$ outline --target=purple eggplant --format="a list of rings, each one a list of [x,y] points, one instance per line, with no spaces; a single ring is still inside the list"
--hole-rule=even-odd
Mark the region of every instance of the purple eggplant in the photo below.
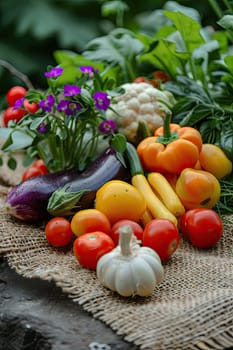
[[[128,171],[117,158],[115,150],[109,147],[85,170],[81,173],[76,170],[65,170],[54,173],[45,174],[28,179],[13,187],[6,197],[5,204],[7,212],[12,216],[26,222],[37,223],[46,219],[51,215],[67,215],[72,213],[72,208],[75,209],[77,202],[79,209],[89,207],[94,203],[96,191],[106,182],[112,179],[120,179],[125,180],[129,179]],[[66,198],[71,194],[72,197],[76,193],[76,199],[72,198],[72,203]],[[56,194],[54,199],[53,194]],[[67,204],[69,208],[67,211]]]

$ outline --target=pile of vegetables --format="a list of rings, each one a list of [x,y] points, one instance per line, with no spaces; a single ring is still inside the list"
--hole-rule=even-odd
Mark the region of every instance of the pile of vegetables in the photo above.
[[[96,270],[97,277],[104,286],[124,296],[149,296],[164,277],[163,263],[170,259],[178,248],[181,236],[198,248],[208,248],[217,244],[222,237],[224,226],[221,217],[214,208],[220,199],[221,191],[220,179],[224,178],[232,172],[232,163],[218,145],[204,144],[199,130],[191,127],[182,127],[170,122],[171,113],[164,117],[164,126],[156,129],[153,136],[147,136],[136,145],[128,141],[121,143],[121,161],[117,158],[120,148],[113,138],[111,146],[88,167],[81,172],[74,169],[50,173],[44,163],[44,173],[32,176],[26,179],[24,174],[21,182],[12,188],[6,197],[6,209],[10,215],[21,220],[44,226],[47,242],[56,247],[71,246],[78,262],[85,268]],[[31,167],[42,166],[41,162],[35,161]]]
[[[133,34],[123,29],[89,43],[81,58],[75,82],[66,74],[71,67],[61,63],[56,67],[52,67],[45,73],[50,88],[45,92],[15,89],[19,94],[14,95],[12,89],[8,95],[12,116],[4,112],[5,127],[0,132],[6,140],[1,150],[11,153],[9,166],[14,167],[13,151],[24,148],[27,167],[20,182],[10,190],[5,200],[7,213],[19,220],[43,226],[48,243],[56,247],[70,246],[79,264],[86,268],[95,270],[97,277],[104,286],[123,296],[149,296],[164,277],[163,263],[170,259],[179,247],[181,237],[200,249],[213,247],[220,241],[224,230],[223,214],[232,213],[232,173],[233,151],[231,57],[223,49],[223,32],[213,33],[201,27],[200,23],[185,12],[183,7],[184,12],[165,9],[163,14],[169,21],[169,26],[161,27],[154,38],[145,35]],[[126,38],[132,45],[126,46],[126,51],[130,48],[133,52],[127,59],[132,59],[132,63],[151,63],[154,79],[150,78],[151,74],[135,76],[135,69],[125,69],[131,65],[124,65],[121,60],[121,74],[107,56],[101,55],[102,63],[94,58],[106,41],[124,46]],[[32,103],[35,109],[28,110]],[[221,24],[227,26],[225,19]],[[84,66],[83,62],[93,64]]]

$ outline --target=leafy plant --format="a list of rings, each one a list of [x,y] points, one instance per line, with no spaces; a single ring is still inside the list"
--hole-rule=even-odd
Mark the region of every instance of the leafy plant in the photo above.
[[[25,149],[29,157],[33,158],[38,157],[43,160],[50,172],[73,168],[76,168],[81,171],[87,167],[97,156],[97,150],[101,142],[106,149],[109,145],[107,138],[112,137],[115,127],[115,122],[106,118],[105,112],[110,106],[110,96],[113,91],[108,91],[109,79],[102,79],[100,73],[91,66],[80,66],[79,79],[75,81],[71,84],[67,82],[63,83],[58,79],[62,76],[64,69],[60,67],[52,67],[44,74],[47,78],[48,84],[48,88],[43,92],[30,89],[25,97],[16,100],[13,109],[23,109],[25,99],[38,104],[38,110],[33,113],[28,113],[21,118],[18,122],[10,121],[7,128],[0,129],[0,136],[7,138],[2,147],[2,150],[11,152],[20,149]]]

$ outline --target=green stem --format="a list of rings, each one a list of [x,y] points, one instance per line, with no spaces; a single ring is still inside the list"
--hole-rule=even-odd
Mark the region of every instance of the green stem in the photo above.
[[[231,5],[228,0],[223,0],[223,2],[227,9],[232,13],[233,11],[233,9]]]
[[[135,79],[136,75],[129,62],[126,62],[125,68],[124,70],[125,82],[129,81],[133,81]]]
[[[171,132],[170,129],[170,125],[172,116],[171,112],[169,113],[167,113],[164,118],[163,131],[163,135],[157,137],[156,142],[162,143],[162,144],[166,145],[173,141],[177,140],[178,139],[178,135],[176,131]]]
[[[4,60],[0,59],[0,65],[4,67],[6,69],[13,75],[20,79],[20,80],[24,82],[24,83],[28,89],[34,89],[33,85],[29,79],[26,75],[19,71],[12,65],[8,62]]]
[[[208,0],[210,5],[217,16],[219,18],[221,18],[223,16],[223,12],[219,5],[218,6],[218,2],[215,0]]]
[[[171,113],[167,113],[164,118],[163,131],[163,136],[165,139],[169,139],[171,136],[170,126],[171,120]]]

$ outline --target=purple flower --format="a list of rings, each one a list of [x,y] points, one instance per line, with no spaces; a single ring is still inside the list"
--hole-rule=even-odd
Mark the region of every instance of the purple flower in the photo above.
[[[89,76],[89,77],[93,77],[94,73],[94,67],[92,66],[80,66],[80,71],[85,74]],[[97,69],[96,72],[98,71]]]
[[[58,77],[63,73],[64,69],[59,67],[56,67],[52,68],[49,72],[45,72],[44,75],[49,78],[56,78]]]
[[[16,110],[21,108],[22,107],[23,107],[24,102],[25,98],[23,97],[18,99],[17,99],[13,107],[13,110]]]
[[[42,121],[38,127],[39,128],[37,128],[40,133],[45,133],[47,130],[46,126],[46,122],[44,121]]]
[[[111,120],[106,120],[102,122],[99,125],[99,131],[104,134],[109,134],[115,130],[116,126],[116,125],[115,121]]]
[[[95,101],[95,105],[97,109],[102,110],[107,110],[110,104],[110,100],[106,92],[95,92],[93,96],[93,97]]]
[[[58,105],[57,108],[58,111],[62,111],[67,115],[72,115],[76,110],[80,110],[81,108],[80,104],[76,102],[65,100],[61,100]]]
[[[74,85],[64,85],[64,94],[62,95],[66,96],[71,97],[81,93],[81,87]]]
[[[42,108],[43,112],[51,112],[52,110],[52,108],[55,103],[55,97],[52,95],[48,95],[47,98],[47,100],[41,100],[39,104],[39,107]]]

